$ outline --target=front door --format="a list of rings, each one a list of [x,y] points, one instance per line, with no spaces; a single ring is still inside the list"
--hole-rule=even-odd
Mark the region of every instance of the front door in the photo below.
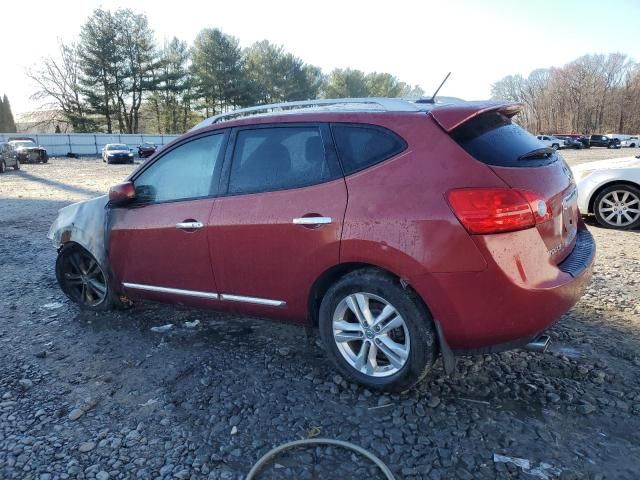
[[[234,129],[230,143],[234,148],[227,155],[224,180],[228,182],[227,193],[216,200],[209,222],[209,243],[223,305],[234,305],[240,312],[298,320],[305,320],[309,291],[314,281],[325,271],[339,262],[340,241],[347,200],[346,186],[331,143],[327,126],[311,124],[254,126]]]
[[[134,298],[147,298],[193,304],[208,304],[217,299],[217,289],[209,254],[206,225],[214,204],[220,166],[228,134],[222,132],[189,140],[169,150],[133,178],[136,191],[136,199],[132,204],[113,210],[111,217],[111,229],[109,239],[109,257],[111,267],[117,279],[122,282],[128,295]]]

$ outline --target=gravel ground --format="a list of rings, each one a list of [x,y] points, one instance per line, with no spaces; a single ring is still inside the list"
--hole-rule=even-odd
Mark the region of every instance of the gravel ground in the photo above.
[[[132,170],[130,166],[107,166],[96,160],[52,159],[48,165],[25,165],[22,171],[0,175],[0,352],[0,479],[124,478],[242,479],[257,459],[274,446],[297,439],[319,436],[351,441],[377,454],[402,479],[542,478],[581,479],[640,479],[640,232],[609,231],[591,225],[599,247],[595,276],[586,296],[551,331],[552,351],[541,355],[518,350],[492,355],[460,358],[454,375],[444,375],[440,364],[421,387],[405,395],[383,395],[347,383],[332,370],[316,338],[297,327],[182,308],[141,303],[127,312],[85,313],[66,300],[56,284],[53,269],[55,252],[45,235],[60,206],[102,193]],[[266,479],[382,478],[363,460],[337,448],[307,448],[284,454],[259,477]],[[596,149],[565,152],[565,157],[573,163],[632,152]],[[150,328],[170,323],[177,325],[170,334],[153,333]],[[201,323],[193,329],[184,325],[197,319]]]

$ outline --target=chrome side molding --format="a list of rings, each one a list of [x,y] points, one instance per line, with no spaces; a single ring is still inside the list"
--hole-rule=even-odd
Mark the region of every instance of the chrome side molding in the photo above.
[[[217,300],[220,296],[216,293],[199,291],[187,290],[165,287],[155,286],[133,283],[126,283],[122,283],[126,288],[163,293],[195,297]]]
[[[285,301],[268,299],[246,296],[227,294],[219,294],[211,292],[207,292],[164,287],[133,283],[124,282],[123,287],[139,290],[178,295],[225,301],[247,303],[266,306],[279,307],[287,306]]]
[[[286,305],[286,302],[278,300],[266,299],[254,297],[236,295],[226,294],[221,294],[220,296],[223,301],[241,302],[268,306],[281,307]]]

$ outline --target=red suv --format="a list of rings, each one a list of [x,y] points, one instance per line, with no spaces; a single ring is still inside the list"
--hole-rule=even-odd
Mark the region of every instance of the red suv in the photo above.
[[[62,209],[49,234],[59,248],[56,275],[63,291],[73,300],[90,309],[105,309],[129,299],[162,301],[318,326],[329,356],[344,376],[374,389],[405,390],[423,378],[441,352],[450,366],[451,354],[489,352],[526,345],[576,303],[590,279],[595,253],[594,240],[583,224],[576,205],[576,187],[568,167],[559,155],[510,120],[520,106],[502,103],[419,104],[390,99],[355,99],[295,103],[244,110],[209,119],[173,142],[104,196]]]

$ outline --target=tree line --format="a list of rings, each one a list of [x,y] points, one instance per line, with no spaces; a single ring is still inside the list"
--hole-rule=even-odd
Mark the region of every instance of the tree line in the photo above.
[[[5,93],[1,99],[0,97],[0,132],[7,133],[16,133],[16,126],[9,101]]]
[[[640,133],[640,65],[621,53],[585,55],[559,68],[538,69],[533,71],[526,77],[518,74],[506,76],[492,85],[491,93],[493,98],[510,100],[522,103],[526,108],[516,117],[522,125],[534,133]]]
[[[198,33],[192,45],[176,37],[158,46],[146,16],[127,9],[110,10],[96,9],[82,27],[77,41],[69,43],[60,42],[57,54],[42,59],[39,65],[26,73],[38,87],[32,98],[42,101],[43,105],[59,112],[57,120],[76,132],[138,133],[144,131],[163,133],[182,133],[204,117],[252,105],[321,98],[380,96],[391,97],[424,95],[419,87],[406,84],[389,73],[367,73],[352,69],[336,69],[327,74],[267,40],[260,41],[241,49],[238,39],[215,28],[206,28]]]

